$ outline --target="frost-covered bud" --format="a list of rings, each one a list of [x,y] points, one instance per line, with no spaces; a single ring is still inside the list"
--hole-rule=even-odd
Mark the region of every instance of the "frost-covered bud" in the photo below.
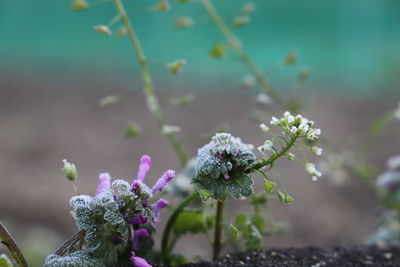
[[[70,8],[75,11],[81,11],[87,9],[89,7],[89,3],[85,0],[74,0],[72,3]]]
[[[153,9],[151,10],[158,11],[169,11],[170,9],[170,5],[168,0],[162,0],[150,9]]]
[[[148,230],[144,228],[141,228],[134,231],[134,236],[132,244],[134,250],[139,250],[140,248],[140,239],[149,237],[150,235],[149,231]]]
[[[265,132],[265,133],[269,133],[270,132],[270,128],[265,124],[264,123],[260,124],[260,126],[261,130]]]
[[[96,189],[96,191],[95,195],[97,195],[104,191],[105,190],[110,189],[111,185],[111,177],[109,173],[101,173],[99,176],[99,183]]]
[[[112,35],[112,33],[108,26],[104,25],[97,25],[93,27],[95,30],[105,35]]]
[[[69,162],[65,159],[63,159],[63,168],[61,169],[64,173],[65,177],[71,181],[74,181],[77,177],[77,169],[75,165],[75,164]]]
[[[307,172],[311,175],[313,181],[315,181],[322,175],[321,172],[320,172],[315,168],[315,164],[309,162],[305,164],[305,168]]]
[[[319,147],[315,146],[311,147],[312,154],[313,153],[316,155],[321,156],[322,154],[323,149]]]
[[[153,194],[157,192],[161,192],[166,185],[175,177],[175,171],[171,170],[168,170],[163,174],[161,178],[158,179],[156,183],[152,188],[151,190]]]
[[[146,260],[140,257],[137,257],[133,251],[132,250],[130,259],[135,267],[152,267]]]
[[[169,69],[172,74],[179,74],[182,70],[185,65],[186,65],[186,60],[184,59],[180,59],[182,60],[179,60],[169,63],[166,65],[168,69]]]
[[[271,125],[278,126],[280,125],[280,120],[275,117],[272,117],[270,123]]]
[[[175,26],[178,28],[188,28],[193,26],[194,24],[194,23],[193,19],[189,17],[182,16],[177,18],[176,18],[175,22]]]
[[[258,150],[263,154],[264,154],[270,151],[273,151],[273,142],[270,140],[266,140],[263,145],[258,147]]]
[[[138,195],[144,197],[151,197],[152,195],[152,190],[145,184],[141,181],[137,180],[134,180],[132,186],[132,191],[136,193]]]
[[[245,15],[241,15],[243,16],[238,16],[233,19],[233,26],[237,28],[242,26],[246,24],[250,21],[250,17]]]
[[[290,160],[294,160],[296,156],[292,153],[290,152],[288,153],[286,153],[285,156]]]
[[[141,181],[143,182],[147,174],[151,167],[152,162],[151,157],[147,155],[143,155],[140,160],[140,163],[138,173],[136,179],[136,180]]]

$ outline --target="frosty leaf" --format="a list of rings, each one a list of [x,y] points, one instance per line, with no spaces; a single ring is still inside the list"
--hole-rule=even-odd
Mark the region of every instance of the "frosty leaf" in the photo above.
[[[196,233],[203,232],[205,227],[204,222],[204,215],[201,211],[193,210],[186,210],[179,214],[179,215],[174,225],[174,226],[173,230],[176,235],[181,235],[187,233]]]
[[[44,264],[43,267],[105,267],[104,263],[102,261],[95,257],[90,253],[86,251],[76,251],[67,256],[61,256],[53,254],[49,255],[46,259]]]

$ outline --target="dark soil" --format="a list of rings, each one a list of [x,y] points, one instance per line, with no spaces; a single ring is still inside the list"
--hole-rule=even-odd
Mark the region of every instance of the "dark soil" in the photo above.
[[[214,262],[205,262],[193,263],[182,265],[182,267],[220,267],[246,266],[285,267],[308,267],[337,266],[341,267],[352,266],[371,266],[375,267],[386,266],[400,266],[400,248],[396,246],[390,247],[367,246],[362,245],[358,246],[336,246],[332,248],[309,247],[303,248],[271,249],[264,251],[256,251],[247,253],[229,254]]]

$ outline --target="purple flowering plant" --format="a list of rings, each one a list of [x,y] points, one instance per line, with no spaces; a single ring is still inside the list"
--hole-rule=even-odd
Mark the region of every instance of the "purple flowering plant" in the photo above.
[[[59,250],[55,254],[49,255],[46,259],[44,266],[128,266],[145,267],[150,265],[145,258],[151,257],[153,242],[152,236],[158,226],[162,209],[168,206],[169,202],[161,198],[157,199],[153,196],[162,191],[175,176],[175,172],[171,170],[165,172],[152,187],[146,185],[145,178],[151,166],[151,160],[150,156],[145,155],[141,157],[138,173],[135,179],[130,183],[122,179],[118,179],[113,181],[109,173],[100,173],[99,182],[94,196],[84,195],[78,195],[71,198],[70,203],[79,232],[75,235]],[[77,177],[76,166],[64,160],[64,171],[69,179],[75,181]],[[73,177],[69,174],[72,165],[75,170]]]

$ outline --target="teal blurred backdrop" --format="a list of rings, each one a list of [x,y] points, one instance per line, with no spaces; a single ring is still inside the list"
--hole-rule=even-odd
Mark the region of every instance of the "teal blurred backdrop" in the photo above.
[[[400,0],[337,0],[333,1],[315,0],[257,0],[257,11],[252,15],[250,24],[235,31],[257,64],[267,71],[283,58],[291,50],[296,50],[300,56],[299,64],[271,77],[279,84],[288,85],[302,65],[307,64],[313,68],[313,74],[308,87],[323,90],[341,90],[373,93],[397,89],[400,75]],[[69,9],[70,1],[43,0],[39,1],[21,0],[1,0],[0,5],[0,68],[2,72],[35,72],[64,77],[69,74],[106,73],[114,77],[131,77],[138,74],[135,58],[129,42],[125,37],[110,37],[102,35],[92,29],[93,25],[106,24],[115,16],[114,6],[109,2],[81,12],[74,12]],[[160,63],[182,58],[187,58],[188,64],[181,77],[172,79],[183,79],[191,82],[211,84],[246,75],[246,71],[233,54],[221,61],[208,57],[208,51],[215,41],[224,41],[199,3],[181,4],[171,1],[172,7],[171,11],[163,13],[145,11],[132,13],[132,19],[149,58],[153,59],[151,68],[163,79],[168,74]],[[246,1],[234,0],[216,0],[215,3],[226,20],[231,22]],[[174,19],[179,15],[191,16],[195,21],[195,27],[183,30],[179,30],[174,27]],[[157,2],[148,0],[128,0],[129,11],[152,5]],[[93,3],[98,0],[88,1]]]

